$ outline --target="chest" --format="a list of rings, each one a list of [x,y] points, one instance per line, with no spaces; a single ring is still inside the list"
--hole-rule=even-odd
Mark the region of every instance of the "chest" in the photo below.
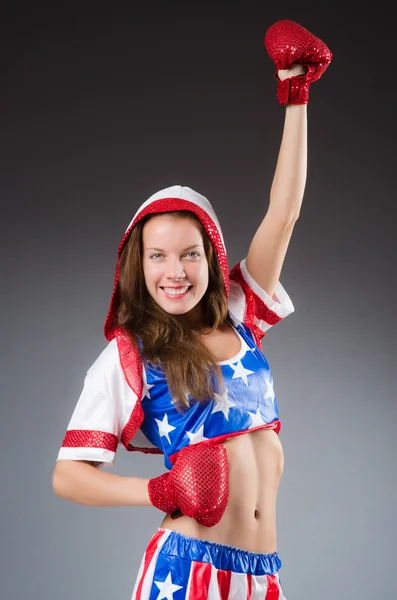
[[[207,335],[203,335],[201,338],[202,343],[209,349],[217,362],[221,362],[232,359],[234,357],[240,352],[242,345],[242,340],[236,332],[231,326],[226,324]]]
[[[269,366],[265,358],[246,331],[240,327],[230,335],[226,332],[218,336],[209,336],[212,351],[216,355],[216,348],[225,348],[225,340],[227,352],[216,356],[225,360],[217,361],[221,368],[224,387],[205,403],[198,403],[189,397],[190,408],[181,412],[177,410],[170,395],[166,378],[162,369],[145,365],[145,393],[142,399],[142,406],[145,416],[141,428],[148,439],[157,447],[162,449],[166,458],[166,465],[169,466],[168,458],[185,445],[219,437],[224,438],[249,430],[268,426],[278,421],[278,409],[273,387],[273,382]],[[232,344],[229,348],[226,343]]]

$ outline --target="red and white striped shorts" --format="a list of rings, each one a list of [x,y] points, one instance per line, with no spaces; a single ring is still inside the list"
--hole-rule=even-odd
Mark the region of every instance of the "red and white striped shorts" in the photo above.
[[[282,593],[278,572],[282,564],[277,553],[269,554],[253,553],[227,545],[209,542],[185,536],[177,532],[160,528],[151,539],[142,560],[131,600],[286,600]]]

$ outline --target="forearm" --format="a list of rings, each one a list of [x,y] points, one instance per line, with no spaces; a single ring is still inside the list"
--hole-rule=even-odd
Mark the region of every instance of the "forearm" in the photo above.
[[[148,490],[148,479],[121,476],[102,471],[95,467],[82,461],[73,461],[63,460],[57,462],[52,479],[52,483],[55,494],[59,497],[80,504],[91,506],[151,506]]]
[[[285,109],[285,118],[282,138],[275,172],[270,194],[270,210],[274,210],[286,220],[296,220],[299,216],[306,183],[307,171],[307,105],[288,105]]]

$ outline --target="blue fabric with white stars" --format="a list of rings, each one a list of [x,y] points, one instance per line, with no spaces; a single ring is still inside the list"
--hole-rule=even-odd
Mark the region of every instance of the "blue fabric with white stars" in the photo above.
[[[169,469],[173,468],[169,458],[187,445],[222,436],[244,432],[278,421],[279,417],[277,404],[273,387],[273,380],[268,362],[261,351],[256,345],[252,333],[244,324],[232,326],[241,338],[241,350],[234,358],[220,363],[225,385],[223,394],[214,394],[214,398],[203,404],[189,398],[190,407],[182,411],[178,411],[171,397],[164,372],[161,368],[143,362],[145,379],[142,406],[144,413],[144,419],[141,425],[141,429],[147,438],[164,453],[164,464]]]

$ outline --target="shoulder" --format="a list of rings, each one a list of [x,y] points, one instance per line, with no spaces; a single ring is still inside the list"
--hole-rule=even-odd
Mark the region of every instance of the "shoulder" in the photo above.
[[[119,347],[116,338],[109,342],[88,370],[86,378],[86,383],[93,386],[98,390],[107,395],[112,396],[116,395],[120,398],[129,397],[135,388],[131,388],[127,380],[125,370],[122,365]],[[136,360],[136,354],[133,359]]]
[[[267,293],[254,279],[248,271],[246,265],[245,260],[242,260],[230,271],[228,308],[235,321],[242,323],[252,330],[255,336],[257,342],[259,342],[270,328],[294,311],[294,307],[292,301],[280,282],[277,283],[275,292],[271,298]]]
[[[115,338],[110,341],[99,355],[95,361],[90,367],[87,372],[87,376],[95,378],[102,376],[110,375],[121,368],[119,354],[117,345],[117,341]]]

